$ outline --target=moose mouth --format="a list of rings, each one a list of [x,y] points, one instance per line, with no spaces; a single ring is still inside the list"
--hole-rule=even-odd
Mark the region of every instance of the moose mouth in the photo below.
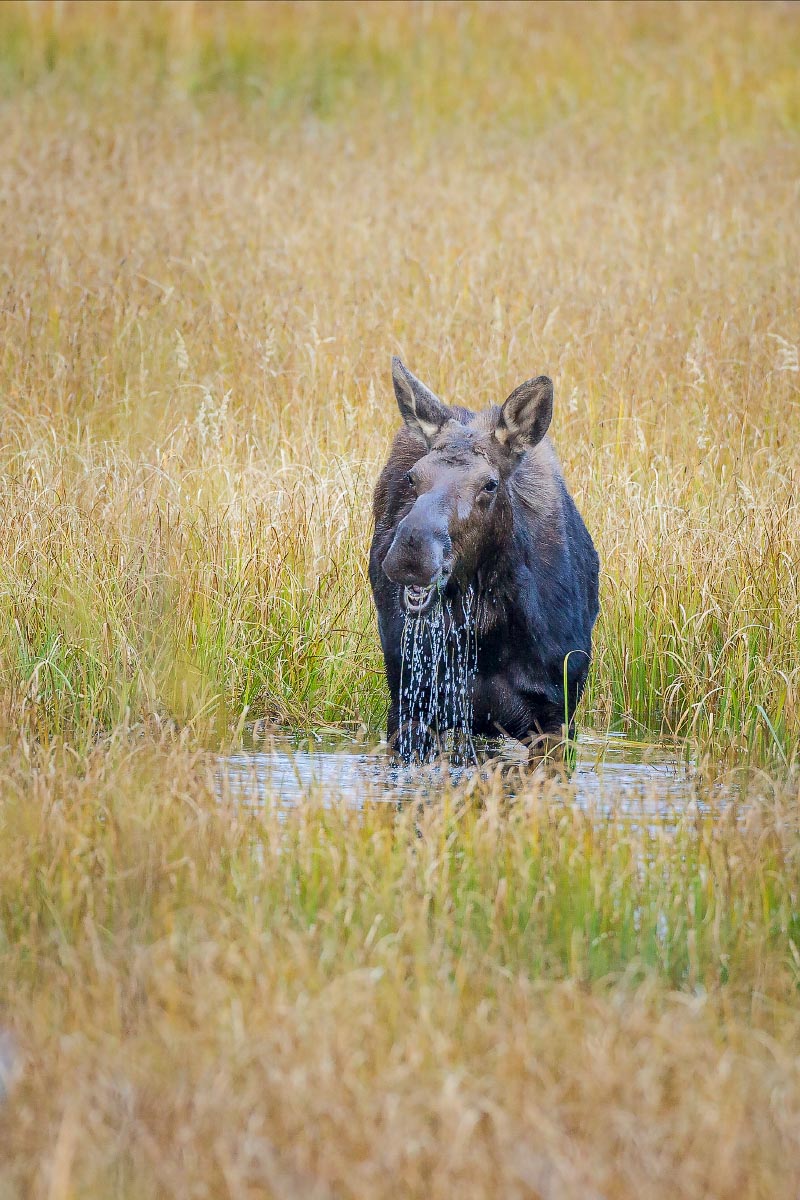
[[[438,592],[439,579],[426,586],[405,586],[403,590],[403,606],[408,614],[415,616],[420,616],[430,608]]]

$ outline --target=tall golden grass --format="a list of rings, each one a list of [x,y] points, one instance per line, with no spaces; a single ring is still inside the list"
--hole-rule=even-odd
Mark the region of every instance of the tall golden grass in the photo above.
[[[236,726],[243,713],[311,723],[381,722],[385,697],[363,569],[371,485],[397,419],[388,379],[388,355],[397,350],[447,398],[478,406],[501,398],[531,371],[550,371],[558,388],[554,438],[604,561],[602,611],[587,721],[692,737],[715,749],[792,757],[798,732],[798,325],[797,134],[796,15],[779,7],[650,8],[306,7],[18,7],[5,7],[3,146],[5,278],[2,379],[5,406],[1,678],[47,734],[110,727],[125,709],[135,719],[216,713],[216,727]]]
[[[282,1196],[787,1196],[797,1194],[797,781],[800,614],[798,189],[800,21],[791,5],[11,4],[0,6],[0,710],[0,1071],[16,1078],[0,1116],[0,1196]],[[452,797],[427,814],[305,810],[248,817],[214,799],[212,751],[233,742],[250,720],[381,730],[387,699],[365,572],[371,487],[398,419],[387,372],[394,351],[446,399],[476,406],[500,400],[523,378],[545,370],[557,385],[553,438],[604,565],[596,658],[581,720],[648,738],[685,737],[712,774],[750,764],[740,808],[718,819],[701,808],[638,824],[571,814],[568,793],[532,782],[506,812],[496,796]]]
[[[798,797],[787,790],[753,792],[746,812],[675,814],[673,824],[577,810],[560,790],[531,787],[508,808],[494,787],[475,800],[448,794],[425,809],[307,804],[287,814],[274,805],[255,815],[216,801],[211,764],[185,747],[131,743],[122,735],[81,757],[56,750],[27,762],[4,750],[0,913],[2,1022],[13,1030],[18,1078],[0,1115],[0,1196],[97,1197],[451,1197],[726,1197],[793,1196],[800,1181],[798,1035]]]

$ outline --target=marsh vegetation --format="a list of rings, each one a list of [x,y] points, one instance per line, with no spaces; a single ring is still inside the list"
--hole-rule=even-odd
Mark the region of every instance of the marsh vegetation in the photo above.
[[[0,6],[0,1038],[1,1200],[25,1196],[536,1197],[790,1197],[800,1186],[798,1034],[800,653],[799,227],[800,22],[791,5],[7,5]],[[555,380],[554,442],[603,564],[594,663],[578,722],[673,746],[693,764],[686,802],[644,817],[574,806],[568,785],[444,788],[438,803],[347,807],[346,798],[314,791],[287,813],[275,796],[254,810],[219,788],[218,761],[251,727],[342,730],[376,740],[388,702],[367,574],[371,491],[398,420],[388,365],[398,352],[448,401],[481,408],[539,371]]]

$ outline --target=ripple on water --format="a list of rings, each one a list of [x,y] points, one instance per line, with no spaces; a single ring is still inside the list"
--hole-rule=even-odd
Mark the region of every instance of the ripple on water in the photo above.
[[[309,799],[324,800],[343,799],[357,808],[368,802],[396,803],[421,797],[434,798],[448,784],[457,786],[493,769],[492,765],[480,767],[469,765],[399,766],[385,743],[370,749],[344,736],[293,738],[288,736],[268,738],[260,749],[246,750],[219,759],[219,795],[255,807],[269,802],[291,807]],[[632,742],[619,735],[582,732],[578,742],[576,767],[568,785],[570,801],[579,807],[635,814],[666,814],[699,803],[694,765],[664,747]],[[517,761],[524,752],[518,743],[508,742],[499,747],[499,761]]]

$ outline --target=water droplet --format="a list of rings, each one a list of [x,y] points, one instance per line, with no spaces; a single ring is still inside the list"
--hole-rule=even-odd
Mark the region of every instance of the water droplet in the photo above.
[[[405,762],[432,762],[444,754],[457,763],[476,760],[472,737],[473,711],[473,688],[477,665],[476,595],[472,586],[454,601],[443,598],[430,610],[419,617],[406,614],[401,637],[401,664],[398,751]]]

